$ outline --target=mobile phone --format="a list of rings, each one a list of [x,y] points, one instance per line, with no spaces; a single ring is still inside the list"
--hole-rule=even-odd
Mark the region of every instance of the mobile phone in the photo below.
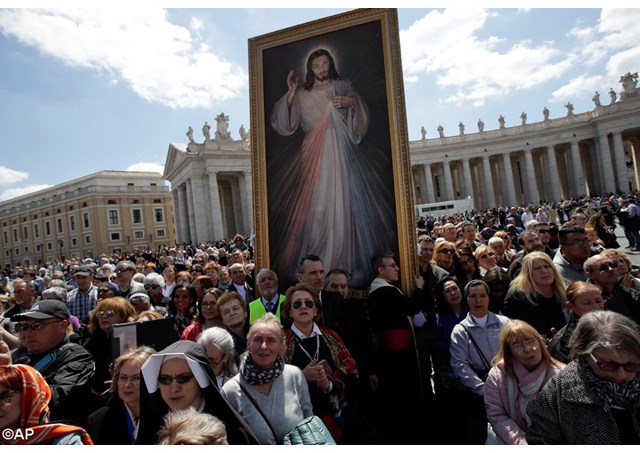
[[[324,358],[323,360],[319,361],[318,364],[323,366],[324,370],[327,375],[332,374],[332,371],[328,363]]]

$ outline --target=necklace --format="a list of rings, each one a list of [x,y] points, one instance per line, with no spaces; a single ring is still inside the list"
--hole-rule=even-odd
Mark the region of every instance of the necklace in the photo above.
[[[295,336],[297,343],[302,351],[308,356],[311,361],[316,360],[316,362],[319,356],[320,340],[320,335],[316,335],[316,350],[314,356],[310,356],[312,355],[306,350],[302,344],[302,341],[296,336]]]

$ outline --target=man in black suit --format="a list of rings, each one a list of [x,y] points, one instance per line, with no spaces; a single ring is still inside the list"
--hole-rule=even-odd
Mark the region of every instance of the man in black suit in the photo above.
[[[228,268],[231,275],[232,284],[229,286],[229,290],[232,291],[238,292],[246,303],[247,314],[249,311],[248,306],[255,298],[254,291],[252,287],[247,283],[246,278],[247,277],[245,272],[244,265],[240,263],[235,263]]]

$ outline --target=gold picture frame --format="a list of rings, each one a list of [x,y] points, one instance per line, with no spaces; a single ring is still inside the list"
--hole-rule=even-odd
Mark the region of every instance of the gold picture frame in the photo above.
[[[249,55],[251,114],[251,146],[256,269],[269,268],[277,273],[282,291],[295,282],[298,259],[308,253],[322,257],[326,273],[332,268],[343,268],[351,274],[350,288],[364,296],[374,276],[370,258],[376,253],[387,250],[395,253],[397,262],[401,269],[401,288],[406,292],[410,291],[417,267],[408,137],[407,132],[397,13],[396,9],[359,9],[249,39]]]

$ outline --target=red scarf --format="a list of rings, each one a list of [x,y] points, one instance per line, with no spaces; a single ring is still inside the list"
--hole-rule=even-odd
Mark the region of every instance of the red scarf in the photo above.
[[[48,404],[51,398],[51,389],[40,373],[32,367],[25,365],[7,365],[0,368],[11,367],[18,369],[22,376],[21,411],[19,428],[22,434],[22,439],[10,440],[2,439],[1,443],[21,445],[36,445],[49,444],[56,439],[72,433],[78,433],[82,438],[83,445],[93,445],[92,441],[84,429],[80,427],[56,423],[48,424],[49,418],[49,411]]]

